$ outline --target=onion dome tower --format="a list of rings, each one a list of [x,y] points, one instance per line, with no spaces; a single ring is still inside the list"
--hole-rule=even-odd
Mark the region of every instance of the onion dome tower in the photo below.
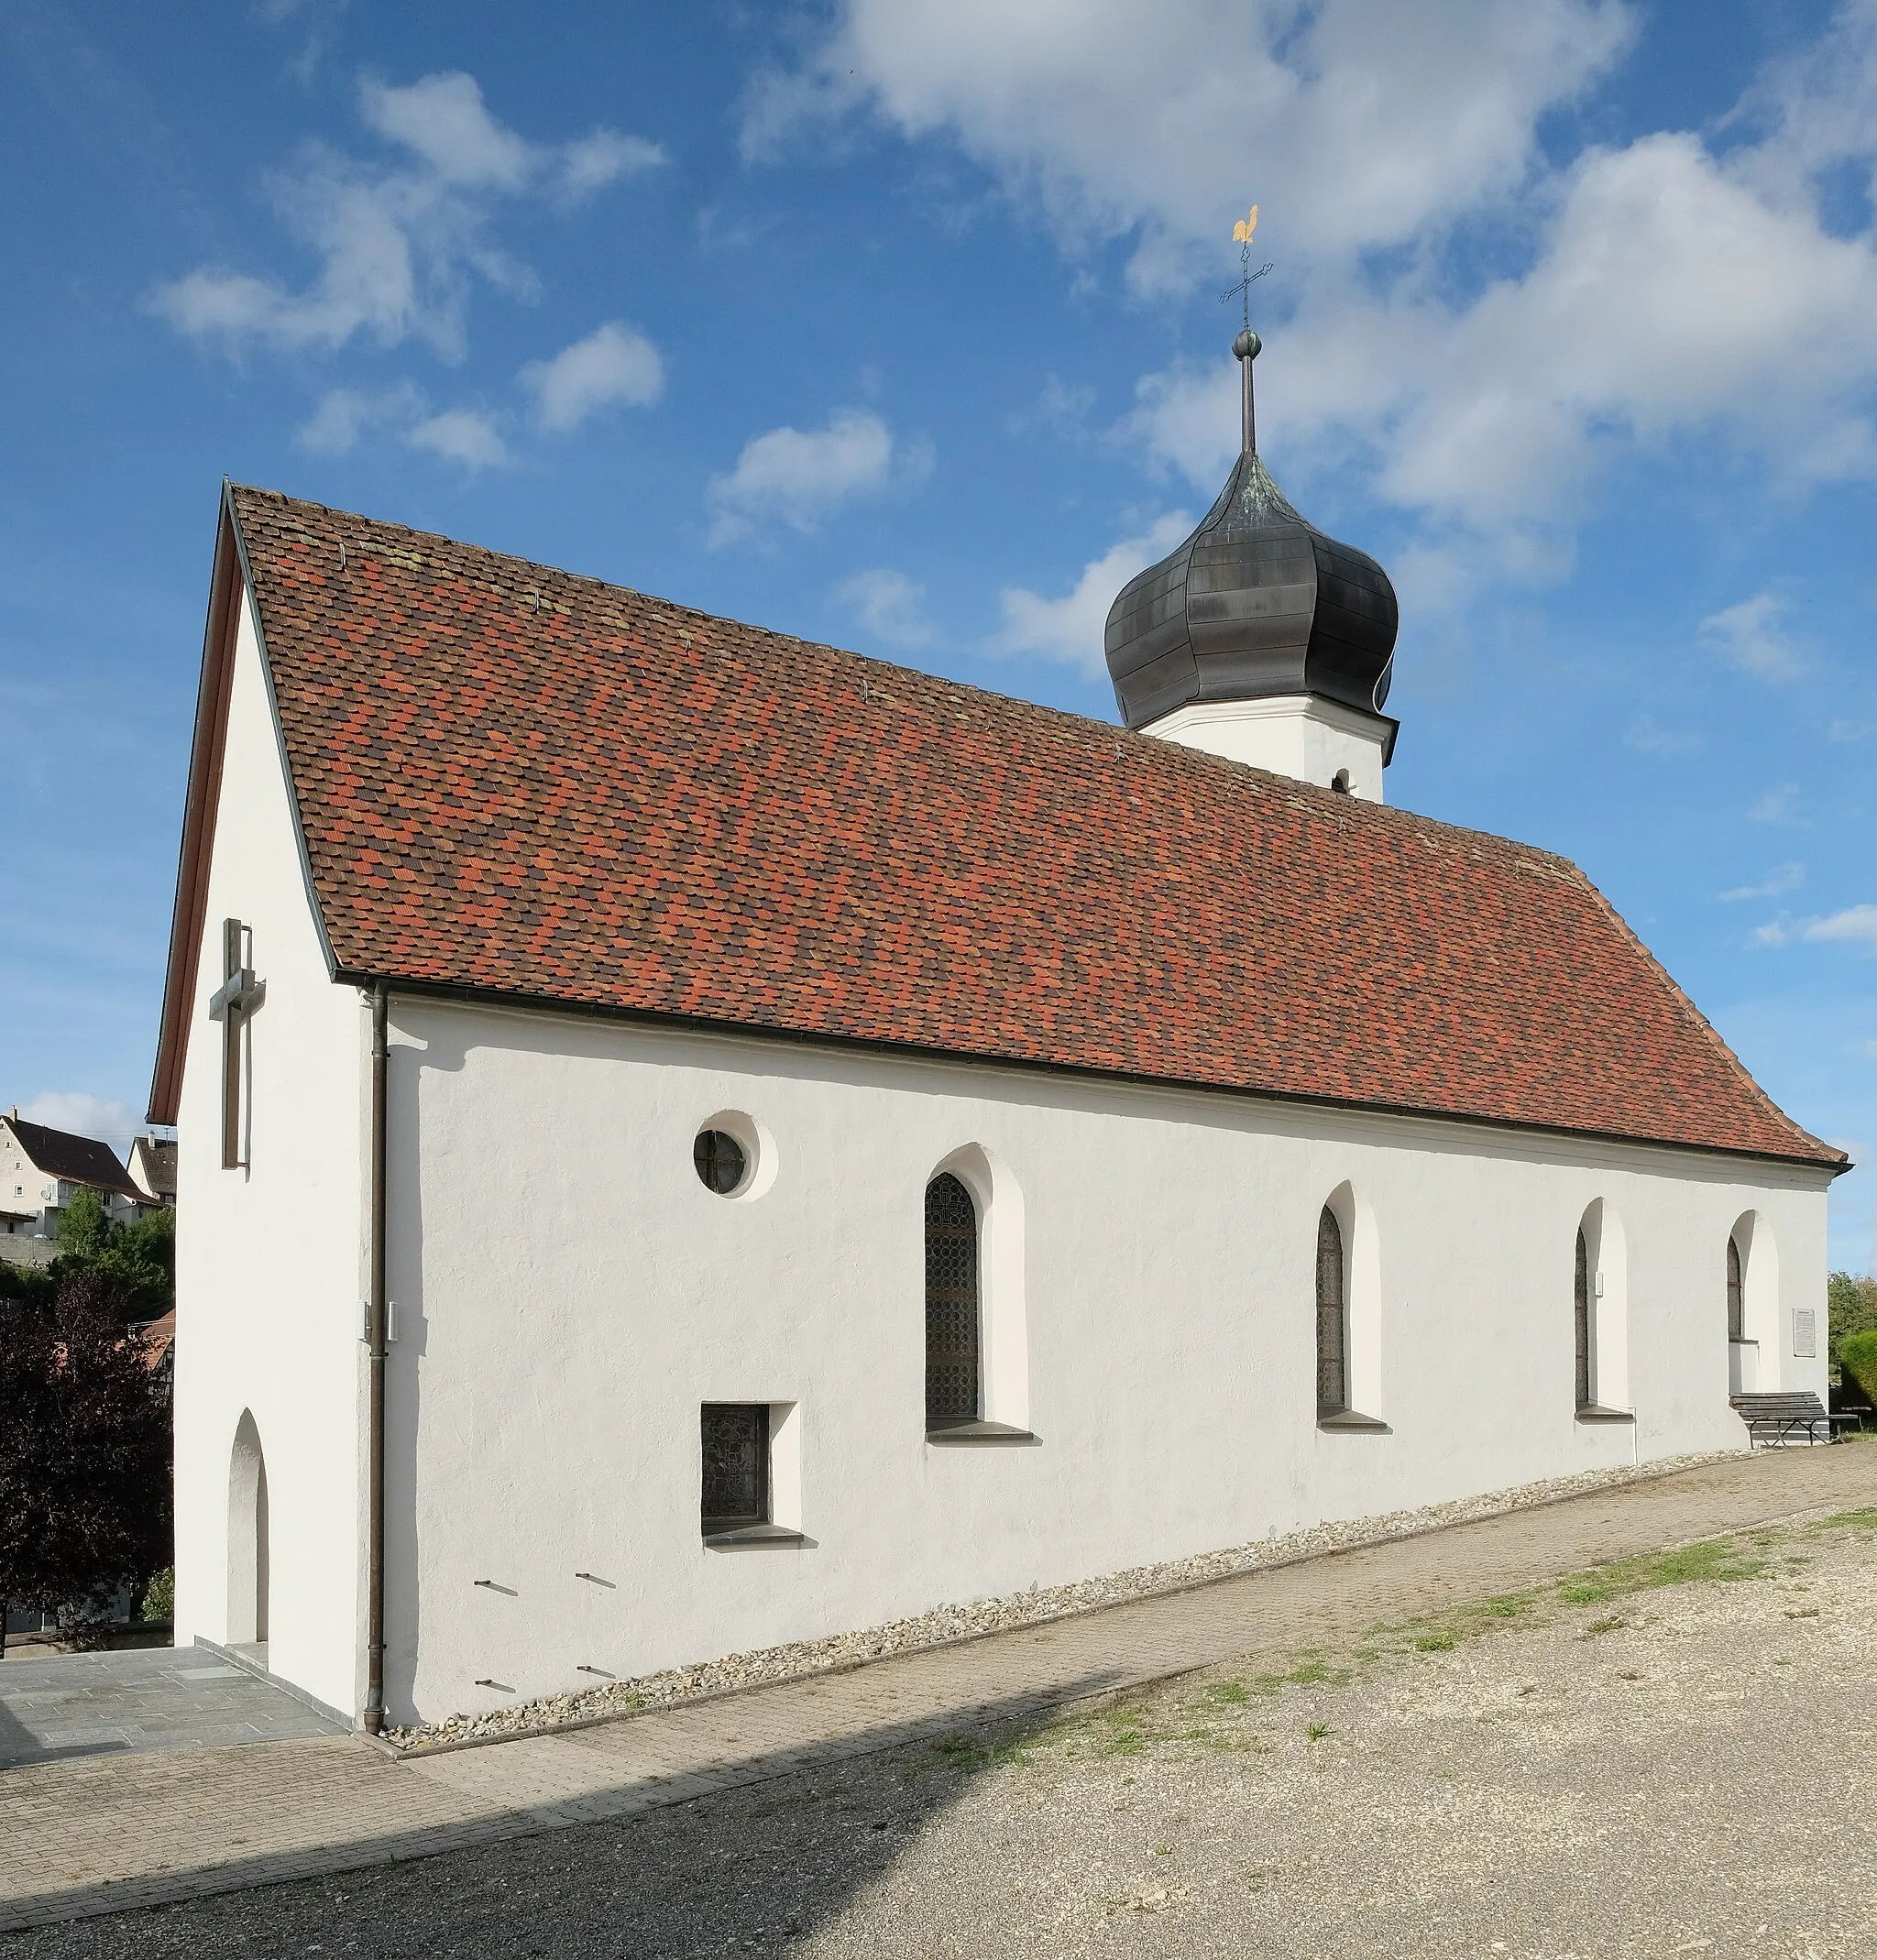
[[[1106,625],[1105,656],[1127,727],[1378,801],[1400,724],[1383,714],[1399,622],[1396,595],[1383,568],[1363,552],[1331,539],[1304,520],[1277,488],[1257,452],[1252,367],[1263,344],[1247,324],[1233,344],[1242,375],[1242,451],[1224,490],[1197,529],[1173,553],[1130,581],[1113,604]]]

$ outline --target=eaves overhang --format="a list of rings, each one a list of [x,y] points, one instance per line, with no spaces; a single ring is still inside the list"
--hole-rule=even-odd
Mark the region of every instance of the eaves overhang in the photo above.
[[[1166,1076],[982,1050],[948,1048],[900,1041],[529,993],[511,990],[335,967],[332,980],[367,991],[381,986],[392,996],[516,1012],[572,1017],[694,1035],[782,1043],[796,1048],[817,1048],[914,1061],[1013,1070],[1020,1073],[1341,1112],[1455,1124],[1494,1133],[1669,1151],[1679,1155],[1738,1159],[1826,1172],[1832,1180],[1856,1167],[1845,1152],[1821,1156],[1779,1153],[1624,1132],[1543,1124],[1425,1104],[1314,1095],[1261,1086]]]

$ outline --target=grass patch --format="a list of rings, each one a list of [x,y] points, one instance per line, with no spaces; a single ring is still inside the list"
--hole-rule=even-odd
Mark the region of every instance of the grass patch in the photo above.
[[[1877,1506],[1843,1512],[1816,1522],[1809,1528],[1815,1532],[1839,1528],[1877,1530]]]
[[[1597,1604],[1635,1592],[1687,1583],[1740,1582],[1757,1578],[1766,1571],[1768,1561],[1746,1553],[1733,1538],[1705,1541],[1662,1553],[1619,1560],[1568,1579],[1560,1586],[1558,1597],[1569,1604]]]
[[[1301,1686],[1333,1684],[1350,1679],[1347,1670],[1334,1670],[1323,1660],[1313,1658],[1303,1661],[1281,1678],[1284,1683]]]
[[[1319,1722],[1314,1722],[1308,1725],[1305,1731],[1307,1739],[1312,1743],[1325,1739],[1331,1736],[1330,1725]]]
[[[1451,1650],[1456,1646],[1456,1636],[1452,1630],[1443,1628],[1434,1630],[1416,1637],[1413,1641],[1414,1649],[1422,1652],[1443,1652]]]
[[[1587,1636],[1599,1636],[1625,1628],[1630,1623],[1622,1615],[1614,1615],[1591,1622],[1586,1630]]]
[[[1030,1745],[1027,1739],[1016,1738],[986,1744],[968,1737],[951,1737],[933,1745],[934,1751],[951,1766],[970,1773],[975,1773],[991,1768],[1026,1765],[1029,1759],[1027,1752]]]
[[[1252,1692],[1241,1681],[1231,1680],[1213,1684],[1205,1691],[1207,1698],[1217,1705],[1229,1706],[1243,1705],[1250,1700]]]

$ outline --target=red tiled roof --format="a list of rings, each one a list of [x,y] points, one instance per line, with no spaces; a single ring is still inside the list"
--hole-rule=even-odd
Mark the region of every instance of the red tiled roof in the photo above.
[[[258,605],[319,904],[338,973],[462,987],[567,1003],[1208,1086],[1841,1164],[1781,1113],[1577,869],[1547,852],[1320,790],[1175,746],[451,542],[247,488],[230,494]]]

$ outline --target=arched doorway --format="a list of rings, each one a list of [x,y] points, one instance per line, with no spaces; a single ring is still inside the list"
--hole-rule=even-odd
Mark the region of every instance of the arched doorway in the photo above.
[[[237,1426],[230,1462],[227,1558],[226,1642],[232,1646],[265,1645],[269,1637],[269,1558],[268,1487],[265,1462],[252,1411],[244,1411]]]

